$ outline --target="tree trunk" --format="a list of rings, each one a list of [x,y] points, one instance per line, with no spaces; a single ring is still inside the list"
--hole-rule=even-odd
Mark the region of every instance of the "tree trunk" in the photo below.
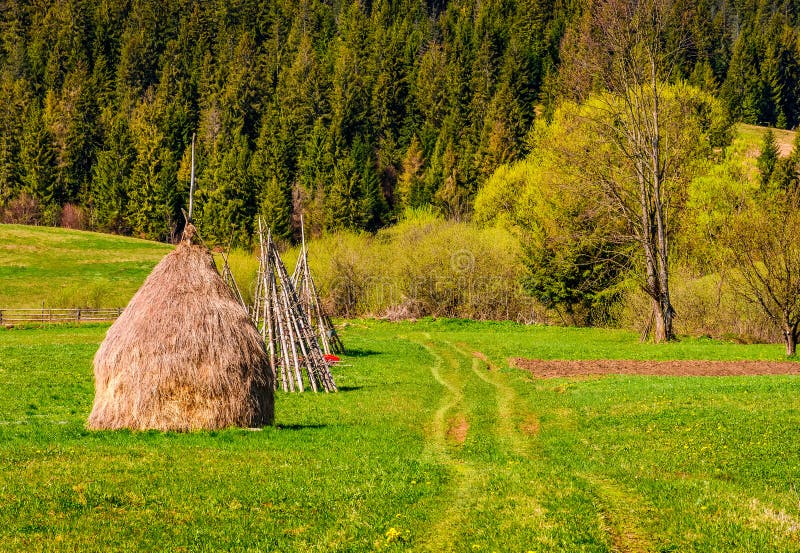
[[[665,211],[664,196],[665,177],[662,162],[662,154],[660,136],[660,93],[655,63],[651,59],[651,82],[653,98],[651,151],[651,179],[652,213],[655,225],[654,248],[657,259],[657,272],[658,284],[655,290],[659,305],[657,331],[655,342],[670,341],[674,339],[673,326],[674,309],[671,304],[669,282],[669,268],[668,257],[669,247],[667,229],[667,215]]]
[[[789,357],[794,356],[796,352],[796,336],[790,332],[785,334],[786,355]]]
[[[667,290],[662,297],[661,310],[661,314],[663,330],[663,336],[656,340],[657,342],[662,341],[672,341],[676,338],[673,329],[674,310],[669,299],[669,292]]]
[[[660,302],[654,299],[652,301],[654,326],[653,335],[654,341],[658,343],[666,341],[666,332],[665,323]]]
[[[787,357],[795,356],[796,351],[797,338],[798,330],[797,325],[792,325],[785,319],[783,332],[786,349],[786,353]]]
[[[645,223],[645,238],[643,242],[646,270],[646,290],[652,301],[654,324],[653,339],[657,343],[674,340],[673,326],[674,310],[671,304],[670,296],[665,233],[661,234],[652,228],[651,218],[655,219],[658,214],[652,214],[642,202],[642,219]]]

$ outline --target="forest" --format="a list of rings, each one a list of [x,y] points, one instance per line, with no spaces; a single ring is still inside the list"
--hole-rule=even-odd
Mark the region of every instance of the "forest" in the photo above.
[[[454,222],[472,219],[476,194],[498,167],[524,158],[532,150],[531,135],[537,121],[550,120],[573,91],[564,86],[564,69],[582,55],[570,37],[579,33],[593,7],[587,0],[231,0],[202,2],[151,0],[0,1],[0,212],[4,221],[73,226],[168,241],[182,225],[180,210],[187,202],[192,134],[197,141],[195,217],[209,242],[250,244],[256,214],[264,217],[278,238],[297,239],[301,214],[314,235],[339,230],[374,231],[392,224],[409,208],[427,208]],[[794,129],[800,118],[800,4],[795,0],[680,0],[668,3],[679,16],[670,20],[665,39],[674,50],[670,81],[688,83],[719,100],[733,120]]]

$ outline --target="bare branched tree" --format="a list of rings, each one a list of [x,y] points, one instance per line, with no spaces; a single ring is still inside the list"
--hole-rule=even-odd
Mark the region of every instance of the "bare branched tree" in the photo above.
[[[795,355],[800,325],[800,191],[795,187],[790,190],[774,190],[765,197],[759,197],[741,210],[733,219],[724,238],[739,270],[739,278],[734,281],[746,299],[759,306],[782,333],[787,356]]]
[[[627,220],[630,240],[638,243],[644,261],[642,286],[652,300],[655,342],[674,339],[673,320],[675,314],[670,295],[669,264],[670,214],[675,205],[677,185],[684,180],[685,160],[691,149],[680,143],[682,110],[667,109],[665,100],[675,59],[684,46],[673,31],[680,28],[670,0],[596,0],[588,9],[582,26],[568,35],[565,52],[572,52],[563,63],[564,83],[575,99],[581,101],[594,94],[596,110],[584,113],[599,139],[612,145],[616,154],[586,167],[586,178],[593,181],[592,193]]]

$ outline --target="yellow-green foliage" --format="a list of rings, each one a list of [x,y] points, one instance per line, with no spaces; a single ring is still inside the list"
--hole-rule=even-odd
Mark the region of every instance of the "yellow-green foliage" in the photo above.
[[[311,241],[309,245],[309,262],[321,293],[334,313],[345,316],[372,315],[399,318],[428,315],[484,319],[507,318],[530,321],[535,318],[538,307],[521,292],[519,285],[522,274],[518,242],[510,232],[501,228],[479,228],[471,224],[445,221],[426,210],[407,211],[401,222],[374,235],[341,232]],[[286,260],[297,256],[296,251],[286,253]]]
[[[672,270],[671,289],[673,306],[676,312],[675,330],[678,335],[707,336],[747,343],[764,343],[780,341],[780,334],[757,305],[744,300],[731,283],[734,270],[705,273],[693,271],[684,265],[678,265]],[[650,322],[650,299],[636,286],[631,283],[623,300],[617,307],[617,322],[621,326],[642,332]]]
[[[255,287],[255,279],[258,267],[258,259],[254,253],[250,251],[239,249],[234,249],[227,255],[232,274],[246,303],[251,304],[253,300],[253,296]],[[218,270],[222,273],[224,265],[223,257],[221,253],[215,253],[214,256]]]
[[[736,129],[735,137],[720,161],[711,165],[705,174],[693,180],[688,190],[686,206],[676,238],[678,267],[673,272],[673,293],[678,317],[676,321],[682,332],[693,334],[706,334],[718,337],[733,337],[748,341],[775,341],[780,339],[780,333],[774,323],[770,322],[758,305],[745,300],[736,285],[739,270],[732,261],[722,236],[729,233],[737,212],[754,200],[759,194],[760,176],[756,162],[766,128],[739,124]],[[794,132],[774,130],[782,156],[788,155],[795,136]]]
[[[341,231],[308,241],[310,267],[323,301],[331,314],[349,317],[368,315],[397,319],[430,315],[482,319],[513,319],[523,321],[541,320],[543,310],[520,289],[523,270],[519,258],[519,243],[511,232],[500,227],[478,228],[475,224],[446,221],[428,209],[407,210],[398,224],[373,234]],[[229,256],[229,263],[246,302],[252,302],[255,276],[258,266],[256,253],[235,249]],[[299,246],[284,248],[281,255],[289,273],[293,270],[300,252]],[[222,270],[222,256],[216,254],[217,265]]]
[[[708,164],[708,168],[691,182],[688,189],[685,209],[680,218],[680,230],[676,235],[677,251],[683,263],[703,266],[710,270],[715,270],[721,262],[719,251],[720,245],[715,240],[729,223],[733,212],[758,191],[760,175],[756,163],[762,138],[767,128],[738,124],[734,138],[723,156],[718,162]],[[795,132],[774,130],[783,156],[789,154]]]
[[[709,144],[697,146],[708,156],[704,162],[695,157],[694,177],[681,187],[672,206],[672,301],[677,312],[676,329],[679,333],[767,341],[778,339],[779,335],[756,306],[745,301],[733,286],[731,277],[737,270],[726,263],[726,255],[717,239],[730,223],[732,215],[759,187],[759,173],[755,163],[765,128],[737,124],[731,144],[723,150],[712,151]],[[551,123],[539,122],[531,135],[532,154],[524,160],[497,170],[479,192],[475,202],[475,220],[482,224],[506,228],[518,227],[529,248],[555,251],[555,262],[550,261],[549,269],[561,267],[558,256],[570,261],[568,249],[576,236],[589,237],[575,217],[592,191],[590,180],[563,161],[564,152],[579,152],[582,147],[592,148],[593,156],[606,149],[602,144],[591,145],[591,136],[574,132],[571,126],[581,124],[574,114],[588,108],[565,104],[555,115]],[[613,311],[619,325],[643,329],[650,319],[650,301],[641,290],[637,278],[631,278],[618,289],[626,291]],[[784,130],[776,135],[783,155],[787,155],[795,134]],[[593,230],[601,232],[609,229],[601,227]],[[716,113],[711,119],[720,122]],[[587,181],[581,190],[581,180]]]
[[[614,203],[632,203],[626,196],[631,195],[636,205],[635,166],[605,130],[620,122],[613,120],[614,107],[619,100],[603,96],[595,96],[582,104],[566,102],[557,108],[551,121],[539,120],[529,136],[532,151],[527,158],[510,166],[499,167],[480,190],[475,201],[475,220],[481,223],[495,222],[501,225],[516,224],[528,227],[546,223],[548,219],[570,211],[592,209],[590,216],[601,219],[603,212],[619,217]],[[726,140],[728,127],[719,103],[698,89],[683,83],[664,87],[661,108],[665,148],[670,154],[671,171],[667,174],[665,187],[680,199],[686,178],[694,174],[704,160],[712,157],[714,146]],[[618,194],[611,198],[603,198],[609,194],[601,182],[615,181]],[[630,191],[625,182],[634,183]],[[594,204],[590,209],[588,200]]]

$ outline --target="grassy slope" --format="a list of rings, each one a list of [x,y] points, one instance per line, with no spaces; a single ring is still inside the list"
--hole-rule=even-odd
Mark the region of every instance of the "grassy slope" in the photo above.
[[[170,250],[170,246],[142,240],[82,231],[13,225],[0,225],[0,307],[33,308],[44,305],[48,307],[120,307],[125,305],[154,265]]]
[[[631,333],[448,321],[395,324],[355,321],[343,333],[353,353],[335,373],[342,392],[330,395],[278,395],[276,428],[178,435],[157,433],[89,433],[82,427],[92,402],[91,358],[106,328],[94,327],[0,331],[0,504],[0,542],[7,551],[73,550],[398,551],[800,551],[800,514],[796,487],[800,477],[800,412],[796,404],[800,383],[796,377],[704,378],[615,377],[579,380],[535,380],[504,365],[504,358],[519,354],[547,357],[619,357],[780,358],[780,346],[744,346],[707,341],[687,341],[664,348],[642,347]],[[489,371],[473,352],[485,352],[499,369]]]
[[[747,157],[757,157],[760,152],[761,143],[767,127],[745,124],[736,124],[736,136],[738,140],[748,145],[746,153]],[[772,130],[779,148],[781,157],[787,157],[791,152],[796,135],[795,131],[773,128]]]

